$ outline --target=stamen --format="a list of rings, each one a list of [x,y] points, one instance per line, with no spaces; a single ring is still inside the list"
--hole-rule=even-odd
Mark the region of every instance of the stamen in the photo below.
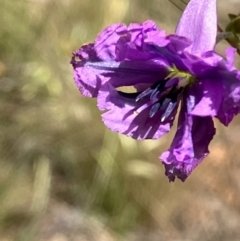
[[[182,92],[183,88],[177,89],[176,88],[177,85],[174,85],[170,91],[166,96],[162,98],[156,103],[152,106],[149,113],[149,117],[151,118],[160,110],[164,111],[163,115],[162,115],[161,119],[162,123],[164,121],[171,115],[175,108],[178,103],[177,98],[178,100],[178,95]]]
[[[150,87],[144,91],[136,98],[136,102],[137,102],[147,96],[150,95],[150,100],[152,100],[156,98],[158,94],[159,94],[163,91],[166,84],[168,80],[167,78],[166,80],[162,80],[158,81],[155,83]]]
[[[165,98],[161,107],[161,111],[162,110],[166,109],[165,110],[161,118],[161,121],[164,122],[172,113],[178,104],[178,96],[183,92],[184,88],[182,87],[176,90],[175,88],[174,90],[170,97],[171,98]],[[170,96],[170,93],[169,94]]]
[[[151,94],[152,93],[152,89],[150,88],[147,89],[141,93],[136,97],[136,102],[137,102],[147,96]]]
[[[161,105],[160,102],[158,102],[154,104],[151,108],[149,113],[149,117],[152,118],[158,111]]]
[[[159,110],[161,117],[160,121],[165,122],[173,113],[176,109],[178,105],[179,101],[179,97],[182,93],[186,87],[195,81],[195,78],[188,73],[179,71],[176,66],[172,66],[174,67],[169,68],[169,75],[163,80],[156,81],[152,86],[148,88],[141,92],[129,93],[125,93],[121,91],[118,91],[119,94],[124,97],[135,100],[136,103],[145,98],[146,98],[144,102],[146,105],[146,102],[150,102],[150,106],[152,102],[154,102],[151,107],[149,113],[149,118],[154,117]],[[173,81],[174,85],[173,83],[172,87],[170,82],[169,84],[170,86],[166,87],[166,84],[169,80],[177,78],[178,81]],[[138,109],[139,110],[143,107],[139,106]]]
[[[160,92],[160,91],[156,89],[151,93],[150,98],[150,100],[152,100],[156,99]]]
[[[150,96],[150,100],[152,100],[156,99],[157,95],[162,91],[164,90],[165,84],[168,82],[165,80],[160,82],[154,87],[154,88]]]
[[[169,98],[164,98],[164,100],[162,102],[161,108],[159,109],[164,110],[166,108],[171,101],[171,99]]]
[[[163,122],[171,115],[178,103],[177,101],[175,102],[170,102],[167,107],[161,118],[161,122]]]
[[[169,93],[167,94],[162,102],[161,110],[164,110],[167,106],[173,99],[174,95],[177,95],[176,89],[177,85],[176,83],[171,89]]]

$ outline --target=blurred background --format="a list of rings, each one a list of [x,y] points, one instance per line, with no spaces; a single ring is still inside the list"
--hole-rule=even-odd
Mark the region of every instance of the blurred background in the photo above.
[[[136,141],[130,138],[110,132],[103,124],[95,100],[82,97],[74,84],[70,62],[72,52],[85,43],[93,41],[98,33],[106,26],[116,22],[141,22],[152,18],[159,26],[172,33],[185,5],[183,1],[173,0],[178,7],[166,0],[19,0],[1,0],[0,5],[0,191],[0,241],[114,241],[118,240],[141,241],[240,241],[240,136],[239,131],[240,117],[236,118],[228,128],[224,128],[216,120],[217,133],[210,146],[211,153],[192,174],[185,183],[178,181],[170,184],[164,174],[164,169],[158,158],[161,152],[167,149],[172,139],[174,132],[157,141]],[[239,0],[218,0],[219,22],[224,28],[229,12],[238,14],[240,10]],[[221,43],[216,49],[223,55],[227,43]],[[239,55],[235,64],[240,66]]]

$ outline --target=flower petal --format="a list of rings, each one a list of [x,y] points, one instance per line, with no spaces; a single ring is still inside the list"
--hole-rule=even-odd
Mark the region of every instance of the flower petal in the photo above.
[[[175,66],[180,69],[184,71],[188,70],[184,64],[183,63],[182,59],[182,55],[187,47],[191,45],[191,43],[187,38],[175,35],[170,35],[164,38],[159,35],[161,34],[154,32],[152,32],[147,35],[145,42],[149,53],[156,54],[170,66]]]
[[[161,123],[161,117],[164,112],[159,110],[151,119],[150,116],[150,112],[152,105],[145,103],[141,101],[137,102],[133,99],[126,98],[120,95],[110,84],[111,83],[106,83],[100,90],[97,98],[98,102],[98,106],[100,110],[109,110],[102,115],[103,123],[114,132],[118,132],[125,135],[130,136],[135,139],[141,140],[142,139],[156,139],[162,136],[168,132],[172,126],[177,109],[177,107],[173,110],[171,114],[166,120]]]
[[[235,69],[234,64],[234,58],[235,54],[237,51],[236,49],[232,47],[228,47],[225,52],[226,52],[226,56],[228,64],[228,66],[230,70]]]
[[[196,167],[209,153],[208,146],[210,142],[215,134],[215,130],[213,122],[211,117],[202,117],[194,116],[190,115],[187,111],[186,106],[183,106],[180,113],[179,118],[177,132],[169,150],[163,153],[160,157],[165,167],[166,172],[165,173],[168,177],[170,181],[174,181],[176,177],[183,181],[184,181]]]
[[[96,39],[94,44],[97,55],[102,61],[120,61],[127,58],[126,53],[129,53],[126,49],[128,43],[132,48],[132,49],[136,49],[136,46],[142,50],[137,54],[144,54],[142,46],[145,38],[149,32],[160,33],[165,38],[165,31],[159,30],[154,22],[149,20],[141,24],[135,23],[131,23],[128,27],[123,24],[114,24],[108,27],[101,32]],[[145,53],[145,58],[148,59],[148,53]],[[124,57],[121,56],[124,55]],[[128,58],[131,59],[133,58]]]
[[[201,116],[214,116],[218,118],[222,124],[227,126],[232,120],[240,111],[240,74],[238,74],[236,70],[232,71],[228,71],[227,69],[220,69],[218,73],[218,68],[215,68],[215,72],[212,76],[212,78],[199,80],[189,89],[187,100],[187,104],[192,115]]]
[[[122,24],[115,24],[105,29],[96,39],[95,43],[84,46],[77,51],[73,53],[73,57],[71,63],[74,69],[74,77],[76,84],[83,95],[90,97],[96,97],[101,86],[110,80],[114,87],[135,85],[141,83],[150,83],[154,82],[165,75],[166,71],[166,61],[159,59],[156,53],[149,53],[145,51],[144,42],[144,38],[147,33],[152,31],[161,33],[165,36],[162,31],[158,30],[154,22],[148,21],[142,24],[132,24],[128,27]]]
[[[187,105],[189,106],[190,114],[198,116],[216,116],[217,113],[220,107],[220,105],[222,101],[222,95],[223,87],[221,83],[221,81],[214,79],[202,79],[204,80],[199,80],[195,82],[193,86],[188,90]],[[190,108],[191,105],[191,109]]]
[[[187,103],[190,114],[198,116],[216,116],[224,125],[228,125],[235,115],[239,113],[240,109],[240,91],[239,87],[240,81],[240,74],[233,65],[235,49],[231,48],[226,53],[226,59],[225,59],[211,51],[204,53],[201,58],[197,57],[193,58],[193,55],[185,52],[182,56],[183,62],[189,68],[196,78],[194,83],[190,86],[187,95]]]
[[[221,123],[227,126],[232,121],[233,117],[239,113],[240,111],[240,75],[239,73],[229,72],[227,77],[226,75],[226,77],[222,79],[223,92],[222,93],[222,101],[218,112],[216,117],[220,120]]]
[[[94,70],[90,69],[87,65],[85,68],[83,67],[88,60],[97,61],[99,60],[96,55],[93,44],[90,44],[82,46],[78,51],[74,51],[72,58],[71,63],[73,67],[74,71],[73,71],[75,83],[82,94],[83,95],[87,97],[96,97],[97,93],[98,90],[100,86],[101,80],[96,74]]]
[[[100,60],[109,61],[111,61],[117,58],[116,53],[116,46],[118,42],[121,37],[128,33],[127,28],[124,24],[114,24],[107,27],[97,36],[97,37],[94,43],[94,49],[96,53],[96,54]]]
[[[176,30],[176,34],[188,38],[192,41],[192,45],[186,49],[193,54],[200,55],[205,52],[213,50],[216,42],[217,28],[216,0],[191,0],[188,4],[182,15]]]

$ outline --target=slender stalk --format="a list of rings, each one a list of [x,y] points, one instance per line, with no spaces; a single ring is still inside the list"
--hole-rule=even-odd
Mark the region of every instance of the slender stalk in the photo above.
[[[226,41],[233,47],[237,49],[237,52],[240,57],[240,49],[239,49],[231,38],[225,38]],[[218,24],[217,28],[219,33],[220,31],[220,33],[224,31],[222,29]]]

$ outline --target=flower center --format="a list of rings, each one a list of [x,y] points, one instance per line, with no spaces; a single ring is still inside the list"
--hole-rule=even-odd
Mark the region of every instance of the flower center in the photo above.
[[[137,102],[143,101],[144,104],[149,103],[150,107],[149,116],[151,118],[155,116],[157,112],[161,111],[161,122],[168,120],[176,109],[181,98],[182,94],[187,87],[192,85],[195,81],[195,77],[190,74],[190,73],[178,70],[175,65],[172,67],[168,68],[168,74],[164,80],[158,80],[151,86],[145,90],[141,92],[131,93],[125,93],[118,91],[122,96],[133,99]]]
[[[176,66],[174,65],[173,67],[169,67],[168,72],[169,70],[169,73],[167,77],[167,78],[174,79],[172,78],[177,78],[179,79],[178,86],[180,87],[184,87],[188,85],[192,85],[195,81],[195,77],[192,75],[190,73],[178,70]]]

